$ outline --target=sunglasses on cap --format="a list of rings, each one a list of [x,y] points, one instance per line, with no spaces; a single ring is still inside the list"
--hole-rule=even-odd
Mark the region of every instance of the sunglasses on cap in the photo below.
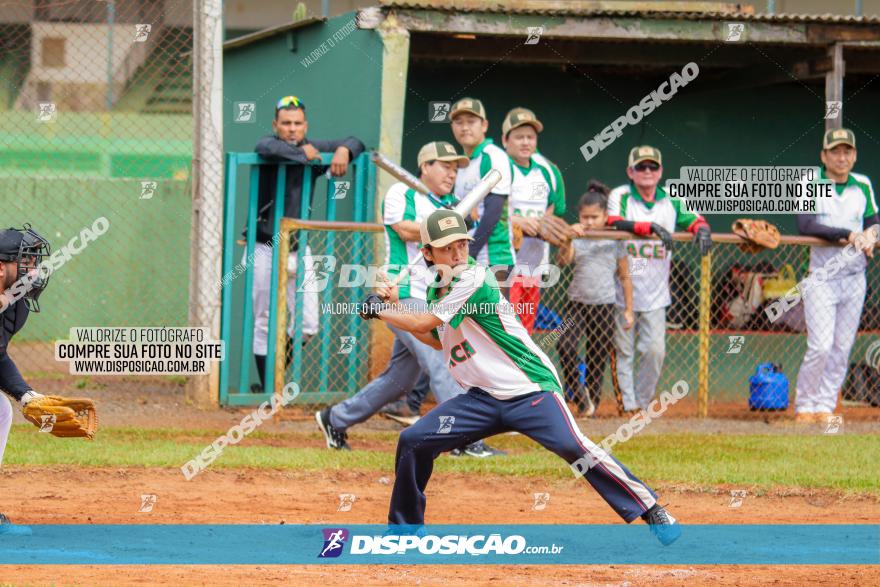
[[[291,106],[298,108],[304,109],[304,104],[298,97],[294,96],[287,96],[278,100],[276,104],[276,110],[287,108]]]
[[[636,171],[643,172],[648,170],[653,171],[657,171],[660,169],[660,165],[655,162],[641,162],[633,166],[633,169]]]

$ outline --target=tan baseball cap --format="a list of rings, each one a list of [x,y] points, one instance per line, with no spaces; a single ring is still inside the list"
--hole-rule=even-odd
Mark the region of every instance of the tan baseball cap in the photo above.
[[[517,107],[508,112],[502,124],[502,135],[506,136],[508,132],[518,127],[526,125],[531,125],[539,134],[543,129],[543,125],[536,117],[533,111],[521,107]]]
[[[848,129],[841,128],[839,129],[830,129],[825,132],[823,139],[823,150],[831,149],[841,144],[845,144],[851,146],[852,148],[856,148],[855,137],[853,132]]]
[[[630,151],[628,159],[628,166],[631,167],[643,161],[653,161],[662,166],[662,156],[659,150],[650,146],[645,145],[643,146],[637,146]]]
[[[459,168],[467,167],[470,161],[468,157],[457,154],[456,150],[450,143],[443,141],[436,141],[424,145],[419,151],[417,159],[419,168],[425,162],[436,160],[445,161],[457,161]]]
[[[463,217],[453,210],[439,209],[431,213],[420,225],[420,236],[422,244],[426,244],[435,247],[442,247],[458,240],[474,240],[469,234]]]
[[[473,114],[485,120],[487,119],[485,108],[480,100],[469,98],[462,98],[453,104],[449,116],[450,122],[457,115],[465,112]]]

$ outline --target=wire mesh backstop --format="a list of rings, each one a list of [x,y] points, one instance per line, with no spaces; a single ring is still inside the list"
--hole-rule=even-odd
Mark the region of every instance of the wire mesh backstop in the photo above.
[[[750,378],[765,364],[760,380],[778,370],[789,380],[786,397],[794,397],[796,377],[806,348],[805,320],[798,304],[773,323],[768,318],[765,306],[806,277],[810,247],[820,243],[815,238],[785,237],[779,248],[750,255],[740,250],[735,234],[716,234],[711,256],[701,257],[689,234],[677,234],[670,279],[672,303],[667,309],[666,354],[657,391],[669,390],[676,381],[685,380],[692,390],[684,402],[685,412],[723,416],[782,408],[780,401],[758,394],[750,401]],[[318,294],[319,334],[297,350],[284,358],[285,381],[298,381],[304,390],[297,403],[313,406],[334,403],[353,394],[385,367],[391,348],[390,332],[379,321],[363,322],[348,309],[367,294],[365,286],[342,287],[338,284],[355,283],[357,276],[344,276],[332,271],[326,276],[327,286]],[[292,221],[287,228],[307,235],[313,255],[323,255],[331,248],[338,263],[364,263],[379,266],[384,262],[383,225]],[[858,383],[858,367],[876,370],[880,354],[877,334],[880,327],[880,308],[872,295],[880,284],[880,272],[875,264],[868,264],[868,291],[856,340],[850,355],[850,372],[843,390],[845,402],[868,402],[871,386]],[[559,368],[558,332],[564,325],[568,286],[572,276],[572,266],[564,266],[558,283],[541,291],[539,312],[533,337]],[[602,400],[616,410],[610,364],[603,375]],[[631,235],[603,231],[588,238],[628,239]],[[589,324],[584,338],[593,336],[606,325]]]

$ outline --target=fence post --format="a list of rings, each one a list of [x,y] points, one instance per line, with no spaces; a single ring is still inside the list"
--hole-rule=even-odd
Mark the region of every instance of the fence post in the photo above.
[[[710,319],[711,309],[711,265],[712,255],[711,251],[706,255],[701,257],[700,287],[699,300],[699,359],[698,382],[698,414],[699,418],[706,418],[708,411],[709,371],[710,331],[711,323]]]
[[[193,101],[194,147],[192,167],[193,173],[193,211],[191,255],[189,325],[209,327],[212,339],[220,338],[221,318],[221,293],[214,287],[221,279],[222,261],[217,252],[222,246],[222,236],[218,234],[218,226],[222,226],[223,208],[222,66],[222,0],[193,1],[194,28],[193,59]],[[218,404],[220,366],[218,362],[210,362],[210,374],[191,378],[187,388],[186,396],[199,406],[214,406]]]

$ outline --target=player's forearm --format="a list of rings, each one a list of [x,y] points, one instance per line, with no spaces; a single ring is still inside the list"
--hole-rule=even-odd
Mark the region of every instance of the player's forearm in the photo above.
[[[420,242],[421,237],[420,234],[420,223],[413,221],[403,220],[392,225],[392,229],[398,234],[402,240],[410,242]]]
[[[379,311],[379,317],[388,324],[400,329],[414,334],[419,333],[428,333],[442,322],[433,314],[427,312],[417,313],[406,312],[391,308],[387,308]]]
[[[11,358],[4,352],[0,357],[0,389],[8,393],[19,402],[26,391],[32,390],[31,388],[24,380]]]
[[[503,212],[503,208],[507,203],[506,197],[498,194],[491,193],[485,197],[483,213],[478,226],[473,236],[473,240],[469,246],[469,255],[476,258],[480,250],[487,244],[490,234],[500,220]]]
[[[572,241],[567,241],[565,244],[557,249],[556,260],[557,265],[565,266],[571,262],[573,255],[573,246]]]
[[[797,215],[797,224],[800,234],[806,236],[812,236],[830,241],[846,240],[849,236],[850,231],[845,229],[829,227],[818,222],[815,215]]]
[[[275,137],[265,137],[255,146],[255,152],[265,159],[276,160],[286,160],[298,162],[304,164],[309,162],[302,148],[287,143]]]

